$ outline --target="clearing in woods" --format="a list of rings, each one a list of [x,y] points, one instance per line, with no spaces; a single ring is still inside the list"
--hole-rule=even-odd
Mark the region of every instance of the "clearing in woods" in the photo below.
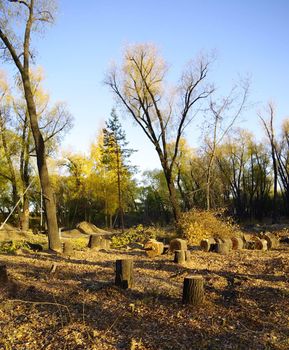
[[[73,349],[199,349],[242,349],[247,350],[269,349],[284,350],[289,348],[289,327],[288,248],[285,244],[278,249],[264,252],[246,250],[232,251],[227,257],[216,253],[197,251],[191,251],[191,261],[183,265],[179,265],[173,262],[173,255],[163,255],[153,258],[147,257],[142,249],[98,251],[86,249],[76,251],[69,257],[41,252],[36,253],[21,250],[14,254],[0,254],[0,264],[6,264],[9,278],[8,286],[2,283],[0,298],[0,349],[38,350]],[[184,278],[193,274],[203,275],[205,282],[205,301],[198,307],[183,306],[181,302],[183,282]],[[122,290],[114,285],[116,259],[132,258],[134,263],[135,286],[131,289]],[[49,273],[53,263],[57,263],[56,272]]]

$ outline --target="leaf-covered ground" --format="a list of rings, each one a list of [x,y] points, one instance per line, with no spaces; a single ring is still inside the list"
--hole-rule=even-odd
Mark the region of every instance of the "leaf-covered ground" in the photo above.
[[[142,250],[112,250],[108,252],[92,252],[88,250],[76,252],[69,258],[46,253],[34,253],[21,252],[16,255],[0,254],[0,264],[7,264],[10,282],[0,293],[0,349],[40,350],[85,349],[176,349],[180,350],[193,349],[241,349],[248,350],[271,349],[282,350],[289,349],[289,250],[285,246],[277,250],[265,252],[257,251],[236,251],[227,256],[197,251],[191,251],[192,261],[184,266],[174,264],[172,255],[166,255],[153,259],[147,258]],[[202,274],[205,279],[205,301],[200,307],[188,307],[181,304],[183,278],[192,274]],[[135,286],[132,290],[122,290],[114,286],[114,269],[115,259],[134,258]],[[57,267],[55,274],[48,274],[51,267],[56,261]]]

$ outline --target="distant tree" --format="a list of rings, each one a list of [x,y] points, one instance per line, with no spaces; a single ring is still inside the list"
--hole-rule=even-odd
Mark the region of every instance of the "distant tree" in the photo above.
[[[204,123],[208,125],[207,131],[205,136],[206,150],[208,157],[208,161],[206,175],[206,204],[207,210],[211,210],[211,184],[215,162],[217,148],[224,138],[232,129],[235,123],[245,107],[248,95],[249,82],[245,81],[239,86],[237,85],[232,88],[229,94],[220,100],[216,100],[211,97],[209,104],[208,113],[206,113],[206,122]]]
[[[133,149],[127,148],[128,144],[126,140],[126,136],[125,132],[122,128],[121,124],[114,108],[111,113],[111,116],[106,123],[106,126],[103,130],[103,162],[107,169],[113,171],[116,175],[117,182],[118,204],[118,213],[120,221],[120,226],[123,232],[124,228],[124,219],[123,196],[123,184],[127,177],[129,177],[131,169],[132,169],[129,163],[129,158],[134,151]]]
[[[269,103],[268,106],[267,112],[269,115],[269,120],[265,120],[261,113],[259,113],[259,117],[261,120],[265,129],[265,131],[269,141],[271,150],[271,155],[273,170],[274,177],[273,184],[273,202],[272,219],[272,223],[276,223],[277,219],[277,207],[278,185],[278,177],[279,167],[277,155],[277,142],[275,134],[274,123],[275,109],[272,103]]]
[[[55,251],[61,251],[61,244],[58,231],[58,226],[56,212],[56,205],[54,195],[49,176],[46,158],[47,154],[44,139],[39,126],[37,109],[33,93],[30,65],[31,57],[34,57],[31,47],[31,34],[41,28],[45,24],[53,22],[53,1],[30,0],[12,1],[0,0],[0,36],[2,53],[2,57],[6,60],[12,61],[19,71],[23,85],[32,134],[34,139],[37,158],[37,163],[41,185],[43,193],[48,228],[49,248]],[[19,30],[19,22],[23,22],[23,31]]]
[[[180,209],[173,177],[174,169],[179,150],[179,143],[185,129],[200,107],[200,101],[208,98],[214,90],[212,86],[208,85],[206,81],[209,66],[210,62],[203,57],[198,58],[195,62],[190,64],[182,75],[180,84],[175,89],[172,95],[166,87],[165,77],[167,72],[166,64],[153,45],[143,44],[130,46],[126,49],[122,66],[120,70],[113,68],[109,72],[105,81],[121,103],[137,123],[154,146],[158,154],[165,177],[170,196],[171,203],[175,220],[178,221],[180,214]],[[174,150],[172,156],[169,156],[167,147],[168,143],[174,141]]]

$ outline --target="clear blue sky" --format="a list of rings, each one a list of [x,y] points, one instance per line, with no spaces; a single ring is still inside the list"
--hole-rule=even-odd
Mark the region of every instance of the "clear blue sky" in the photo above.
[[[250,100],[258,104],[246,114],[246,122],[241,125],[257,132],[261,127],[255,112],[270,99],[277,104],[278,122],[289,115],[289,96],[288,92],[289,74],[289,0],[283,0],[155,0],[139,1],[124,0],[82,1],[60,0],[57,22],[41,39],[34,42],[39,54],[36,62],[43,66],[46,73],[46,86],[54,100],[65,100],[75,118],[75,126],[64,142],[65,147],[71,145],[74,150],[86,151],[105,119],[109,117],[111,109],[114,104],[112,96],[107,87],[102,84],[104,74],[111,60],[120,60],[123,47],[126,43],[153,42],[158,46],[173,70],[172,76],[177,76],[186,62],[201,51],[216,50],[218,58],[211,75],[220,91],[228,91],[239,75],[251,74],[252,80]],[[153,147],[128,117],[123,123],[132,148],[139,149],[133,161],[144,169],[160,166]],[[196,136],[190,131],[187,136],[192,141]]]

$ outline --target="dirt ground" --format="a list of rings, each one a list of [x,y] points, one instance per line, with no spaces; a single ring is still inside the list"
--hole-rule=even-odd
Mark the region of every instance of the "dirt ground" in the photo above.
[[[16,255],[0,254],[0,264],[6,264],[9,276],[9,285],[0,289],[0,349],[38,350],[91,349],[131,349],[164,350],[209,349],[213,350],[234,349],[254,350],[269,349],[284,350],[289,348],[289,248],[284,246],[279,249],[265,252],[244,250],[232,252],[227,256],[199,251],[191,251],[191,262],[183,266],[173,263],[173,255],[165,255],[152,259],[147,258],[142,250],[117,250],[94,252],[89,250],[77,251],[70,257],[60,256],[44,252],[36,253],[21,251]],[[200,307],[190,307],[181,305],[182,288],[184,277],[199,273],[205,277],[205,301]],[[134,258],[135,287],[130,290],[122,290],[114,286],[114,273],[115,259]],[[54,262],[58,264],[55,274],[48,274]]]

